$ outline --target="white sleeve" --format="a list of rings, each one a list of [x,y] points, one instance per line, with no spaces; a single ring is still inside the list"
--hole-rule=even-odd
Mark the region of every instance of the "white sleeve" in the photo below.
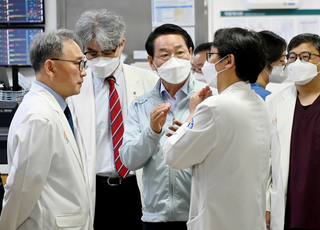
[[[185,123],[166,141],[163,148],[163,152],[166,163],[171,167],[177,169],[184,169],[196,164],[203,162],[206,157],[212,150],[216,144],[218,140],[218,135],[215,115],[213,109],[205,105],[200,104],[197,108],[193,117],[189,124]]]
[[[12,138],[12,142],[8,144],[8,150],[15,151],[7,153],[13,155],[13,161],[9,173],[7,183],[5,187],[5,194],[3,202],[4,206],[2,212],[0,223],[0,229],[4,230],[18,229],[21,224],[30,216],[40,197],[49,172],[52,159],[52,155],[54,139],[54,134],[51,123],[46,120],[31,120],[19,126],[15,132],[17,134]]]

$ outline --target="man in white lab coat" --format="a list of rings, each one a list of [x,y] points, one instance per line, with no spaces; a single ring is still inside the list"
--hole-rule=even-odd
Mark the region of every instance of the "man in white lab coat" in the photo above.
[[[115,160],[118,148],[122,145],[122,141],[115,149],[113,145],[112,125],[109,99],[110,87],[108,79],[114,77],[116,82],[114,85],[119,98],[122,111],[122,118],[124,129],[126,129],[126,120],[129,106],[132,100],[150,90],[154,87],[159,77],[151,71],[126,65],[121,61],[121,57],[125,44],[125,24],[122,17],[112,12],[103,9],[101,10],[90,10],[83,13],[76,24],[76,32],[79,36],[83,44],[89,68],[87,70],[88,75],[84,80],[83,87],[80,94],[70,99],[70,107],[79,123],[79,128],[83,136],[86,158],[88,169],[91,198],[91,205],[94,217],[94,226],[95,230],[104,229],[111,224],[105,218],[112,220],[112,223],[122,223],[116,228],[121,229],[142,229],[141,215],[142,217],[140,194],[135,173],[122,167],[120,172],[116,167]],[[120,174],[125,171],[126,176]]]
[[[263,42],[255,32],[239,28],[223,29],[215,39],[207,61],[202,69],[208,84],[218,88],[219,96],[207,97],[210,92],[209,87],[201,89],[191,98],[190,107],[190,115],[187,119],[187,123],[183,124],[166,142],[163,149],[165,160],[170,167],[177,169],[183,169],[192,166],[191,202],[188,225],[188,229],[195,230],[210,230],[214,229],[233,230],[265,230],[265,216],[266,204],[265,195],[268,173],[270,137],[267,108],[263,100],[250,89],[250,83],[255,82],[266,63]]]
[[[315,230],[320,229],[320,169],[319,165],[320,159],[320,124],[320,73],[320,37],[315,34],[301,34],[294,37],[290,42],[287,49],[288,78],[295,83],[275,94],[267,97],[267,104],[269,108],[270,115],[271,139],[271,170],[267,194],[267,216],[270,216],[270,230],[297,229],[304,229]]]
[[[82,142],[75,123],[73,123],[70,111],[65,101],[68,96],[79,94],[83,79],[86,74],[84,56],[81,51],[79,39],[74,32],[67,30],[56,30],[37,35],[30,45],[30,59],[36,74],[36,79],[28,93],[24,98],[15,115],[10,126],[8,137],[8,156],[9,174],[5,188],[4,204],[0,222],[0,230],[46,230],[71,229],[84,230],[93,229],[90,211],[85,160],[82,148]]]

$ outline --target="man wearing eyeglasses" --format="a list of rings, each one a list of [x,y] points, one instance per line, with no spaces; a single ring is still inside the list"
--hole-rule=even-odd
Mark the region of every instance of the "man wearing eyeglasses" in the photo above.
[[[201,69],[203,66],[206,60],[206,53],[210,51],[211,50],[212,42],[207,42],[209,43],[204,43],[199,45],[194,51],[194,54],[192,62],[192,72],[196,79],[203,82],[206,82],[203,73]]]
[[[175,131],[180,124],[188,117],[190,96],[194,94],[196,90],[205,86],[205,84],[200,82],[195,79],[191,72],[192,53],[194,46],[191,38],[185,30],[178,26],[170,24],[165,24],[156,28],[149,36],[145,45],[148,55],[148,60],[152,69],[158,73],[160,79],[152,91],[145,94],[134,100],[129,109],[128,117],[124,137],[124,142],[120,149],[120,156],[125,166],[132,170],[143,168],[143,217],[143,230],[172,229],[178,230],[187,229],[186,222],[188,218],[190,199],[191,169],[179,170],[170,169],[164,161],[162,151],[162,146],[170,134],[171,130]]]
[[[319,97],[320,93],[320,37],[315,34],[300,34],[291,39],[287,49],[288,77],[295,83],[275,94],[267,97],[267,103],[269,107],[271,131],[271,169],[268,189],[267,194],[267,213],[270,217],[270,230],[295,229],[308,229],[313,230],[320,229],[320,169],[319,165],[320,159],[320,101]]]
[[[65,98],[79,93],[83,82],[83,78],[86,74],[84,56],[80,49],[81,43],[74,31],[64,30],[58,30],[38,34],[33,40],[30,46],[30,59],[36,74],[36,80],[18,108],[11,123],[8,136],[8,158],[9,174],[5,188],[4,205],[0,221],[0,229],[3,230],[68,229],[88,230],[93,229],[88,192],[88,183],[84,151],[82,149],[82,139],[78,132],[77,125],[73,120]]]
[[[95,230],[104,229],[111,224],[117,223],[116,229],[142,229],[141,215],[141,198],[137,182],[138,177],[135,172],[124,167],[119,156],[119,149],[122,143],[123,130],[126,129],[126,121],[129,105],[133,99],[151,90],[159,78],[151,71],[134,67],[124,64],[121,60],[121,55],[125,45],[125,24],[122,17],[104,9],[100,10],[90,10],[83,13],[77,23],[75,29],[83,44],[88,65],[87,76],[84,81],[81,93],[70,100],[70,107],[76,116],[82,133],[85,147],[88,167],[90,189]]]

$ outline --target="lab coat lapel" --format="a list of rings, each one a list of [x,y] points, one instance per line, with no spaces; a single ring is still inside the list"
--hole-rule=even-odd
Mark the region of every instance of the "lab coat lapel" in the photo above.
[[[123,71],[125,79],[126,84],[127,100],[127,104],[130,105],[133,100],[139,96],[141,96],[144,92],[139,86],[137,83],[138,83],[139,79],[135,72],[130,68],[126,68],[128,67],[124,64],[123,67]]]
[[[73,133],[66,117],[65,116],[64,112],[60,109],[59,111],[58,109],[59,117],[60,121],[64,129],[64,133],[63,134],[66,142],[69,143],[77,159],[82,170],[82,171],[84,170],[82,161],[77,143],[75,137]]]
[[[53,96],[46,90],[40,86],[33,84],[31,91],[35,92],[35,93],[40,95],[42,97],[49,103],[50,107],[58,113],[59,120],[64,130],[61,134],[67,143],[69,143],[83,171],[83,167],[79,153],[78,147],[76,143],[76,141],[70,126],[66,117],[59,104]]]
[[[292,128],[294,113],[297,93],[294,85],[289,88],[282,94],[283,99],[284,100],[277,105],[277,126],[279,137],[281,152],[281,165],[284,188],[285,193],[287,188],[289,172],[290,155],[291,137]]]
[[[94,97],[92,77],[92,73],[90,69],[87,70],[87,75],[84,79],[84,82],[81,89],[81,93],[72,98],[74,101],[76,105],[86,105],[84,106],[79,106],[75,107],[75,113],[78,118],[79,121],[88,121],[86,122],[79,122],[78,124],[79,130],[80,130],[84,140],[91,140],[91,142],[90,142],[92,146],[86,146],[86,149],[92,150],[87,153],[88,154],[94,150],[90,147],[95,147],[95,128],[96,124],[95,113],[95,102]],[[83,142],[86,143],[88,142]]]

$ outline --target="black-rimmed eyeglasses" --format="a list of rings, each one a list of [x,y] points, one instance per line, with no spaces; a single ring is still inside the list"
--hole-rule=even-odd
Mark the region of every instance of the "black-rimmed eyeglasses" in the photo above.
[[[209,63],[209,61],[212,56],[212,55],[216,54],[220,54],[218,53],[207,52],[206,55],[206,59]]]
[[[299,59],[303,62],[308,62],[310,59],[312,54],[313,55],[320,57],[320,55],[316,54],[313,54],[309,52],[303,52],[299,54],[296,54],[292,52],[292,53],[287,54],[286,57],[288,63],[292,63],[296,61],[299,56]]]
[[[75,63],[78,63],[79,67],[79,71],[81,72],[86,66],[86,62],[88,61],[82,60],[80,61],[68,60],[56,58],[52,58],[49,60],[64,61]]]

